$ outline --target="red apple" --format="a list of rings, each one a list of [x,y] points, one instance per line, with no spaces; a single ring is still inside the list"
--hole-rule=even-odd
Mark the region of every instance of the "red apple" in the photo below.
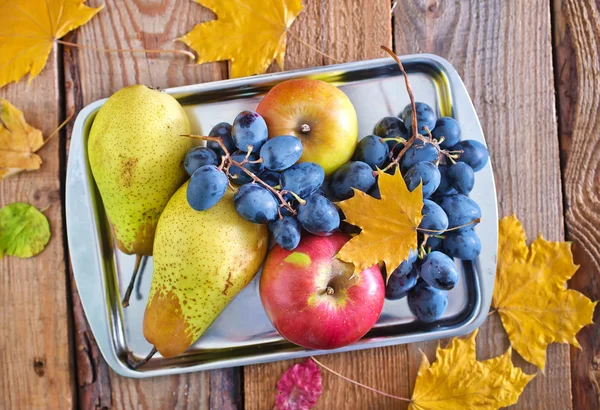
[[[283,82],[277,85],[269,91],[259,105],[257,111],[266,121],[269,132],[269,138],[282,135],[292,135],[298,137],[303,143],[303,152],[300,162],[314,162],[323,167],[326,175],[333,173],[336,169],[350,160],[356,147],[358,138],[358,129],[356,112],[350,100],[340,89],[324,81],[305,79],[297,79]]]
[[[327,237],[318,237],[303,233],[302,241],[294,251],[288,251],[276,245],[270,252],[264,265],[260,282],[260,294],[262,303],[270,320],[279,333],[289,341],[303,347],[315,349],[335,349],[352,343],[364,336],[376,323],[381,313],[384,301],[385,287],[380,269],[377,264],[353,276],[354,266],[334,257],[350,237],[339,232]]]

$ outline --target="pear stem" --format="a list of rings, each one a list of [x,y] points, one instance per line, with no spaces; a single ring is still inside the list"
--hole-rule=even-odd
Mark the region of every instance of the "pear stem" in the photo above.
[[[144,365],[157,353],[157,348],[153,346],[152,350],[149,353],[144,359],[137,361],[136,359],[131,352],[128,353],[126,361],[129,366],[134,370],[135,370]]]
[[[246,163],[259,163],[263,160],[249,161],[249,157],[254,147],[250,146],[248,152],[244,160],[240,162],[233,160],[223,141],[218,137],[204,136],[188,134],[184,134],[180,136],[201,140],[217,142],[225,154],[224,157],[225,158],[221,165],[228,178],[235,179],[234,177],[230,175],[229,170],[230,166],[234,165],[238,167],[248,175],[253,181],[263,186],[274,194],[280,201],[283,207],[287,208],[294,216],[297,213],[287,201],[282,197],[282,192],[272,187],[263,181],[251,171],[242,166]],[[291,194],[298,198],[297,195],[290,191]],[[299,203],[304,203],[306,202],[300,199]]]
[[[129,300],[135,284],[136,278],[138,274],[141,263],[144,256],[140,254],[136,254],[136,259],[132,276],[129,283],[126,291],[122,301],[122,306],[125,308],[129,306]]]

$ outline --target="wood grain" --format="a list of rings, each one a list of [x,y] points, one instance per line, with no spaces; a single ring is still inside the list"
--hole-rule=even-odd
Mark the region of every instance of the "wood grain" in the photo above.
[[[240,371],[236,369],[225,371],[216,371],[141,380],[123,378],[111,371],[101,357],[85,320],[76,292],[73,292],[77,357],[77,378],[81,409],[138,409],[235,408],[241,394],[231,386],[239,386]],[[75,107],[76,113],[84,106],[98,99],[107,97],[124,86],[139,83],[155,87],[163,88],[223,79],[228,71],[224,62],[197,66],[189,62],[187,57],[173,54],[115,53],[68,49],[64,53],[67,112]],[[182,43],[172,43],[173,39],[180,37],[200,22],[213,19],[215,14],[188,0],[174,0],[166,2],[150,2],[142,0],[88,0],[90,6],[106,5],[104,9],[89,23],[77,31],[77,36],[71,39],[79,44],[111,49],[186,49]]]
[[[30,259],[20,259],[9,256],[0,259],[0,369],[0,409],[37,409],[54,408],[69,409],[74,407],[75,401],[69,342],[70,337],[69,310],[67,295],[67,276],[65,270],[61,209],[59,137],[56,137],[38,152],[44,161],[39,171],[23,173],[0,182],[0,207],[15,202],[28,202],[40,209],[50,206],[44,213],[49,219],[52,236],[48,245],[42,253]],[[5,98],[23,111],[26,119],[30,124],[42,130],[44,136],[48,136],[56,129],[61,115],[60,96],[55,48],[49,56],[48,63],[41,75],[33,80],[28,87],[26,78],[19,83],[0,88],[0,98]]]
[[[550,4],[546,1],[513,0],[509,1],[408,0],[399,3],[394,15],[394,44],[398,54],[429,52],[437,54],[449,60],[461,75],[477,110],[489,147],[495,174],[500,216],[514,213],[521,219],[531,239],[540,234],[551,240],[563,240],[563,225],[557,129],[555,114],[551,39]],[[569,363],[569,348],[565,345],[553,345],[549,347],[546,374],[540,374],[528,386],[515,408],[528,409],[571,409],[571,397]],[[487,358],[501,354],[510,346],[498,318],[494,314],[482,327],[477,339],[479,358]],[[431,355],[436,343],[409,345],[410,381],[415,379],[419,361],[418,348]],[[537,368],[525,362],[515,353],[512,360],[528,373],[535,373]]]
[[[391,29],[390,2],[386,0],[351,0],[343,2],[328,0],[304,1],[305,9],[292,26],[286,58],[286,70],[330,64],[334,62],[302,44],[299,39],[342,62],[346,62],[381,57],[380,45],[391,45]],[[327,356],[319,358],[323,363],[347,376],[390,393],[406,397],[409,390],[406,345],[386,348],[367,350]],[[373,394],[323,371],[324,391],[317,405],[317,409],[398,409],[398,401]],[[275,385],[280,376],[294,361],[244,367],[245,409],[261,409],[272,408],[275,400]]]
[[[600,114],[600,86],[597,77],[600,67],[600,2],[588,0],[554,0],[553,5],[555,61],[555,71],[559,113],[559,133],[561,146],[567,239],[573,241],[575,260],[581,267],[570,283],[571,287],[580,291],[593,300],[600,300],[600,233],[597,229],[600,225],[600,161],[597,154],[600,147],[600,127],[596,120]],[[577,337],[583,349],[571,348],[571,363],[573,398],[573,408],[578,409],[600,409],[600,309],[596,309],[594,317],[596,324],[583,329]]]

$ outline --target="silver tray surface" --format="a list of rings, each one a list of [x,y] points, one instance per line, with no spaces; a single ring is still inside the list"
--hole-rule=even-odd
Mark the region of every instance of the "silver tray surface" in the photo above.
[[[106,100],[100,100],[85,107],[78,116],[73,131],[67,169],[66,205],[68,242],[75,279],[85,313],[100,350],[110,367],[120,375],[138,378],[181,373],[252,364],[450,337],[471,332],[485,320],[491,302],[496,266],[498,232],[496,195],[491,164],[476,174],[476,184],[470,195],[482,208],[482,222],[475,228],[482,241],[482,252],[477,260],[470,262],[456,261],[462,275],[459,285],[450,292],[447,311],[439,321],[429,325],[417,322],[409,310],[405,299],[385,302],[383,312],[376,326],[358,342],[340,349],[329,351],[310,351],[291,344],[280,337],[270,323],[261,305],[258,292],[258,276],[231,302],[202,337],[179,357],[167,359],[158,355],[139,370],[131,370],[124,361],[128,351],[140,358],[145,356],[153,347],[143,338],[142,321],[152,274],[152,259],[148,258],[128,308],[124,309],[120,306],[121,295],[130,279],[135,257],[123,254],[114,245],[99,193],[92,178],[86,154],[88,134],[96,113]],[[358,114],[359,137],[370,135],[376,122],[385,115],[397,115],[409,101],[402,74],[391,58],[380,59],[173,88],[165,91],[176,97],[184,107],[190,119],[193,133],[205,133],[220,121],[231,122],[240,110],[254,108],[267,91],[280,82],[294,78],[312,78],[330,82],[344,91],[352,101]],[[407,70],[417,100],[430,104],[440,116],[453,116],[459,121],[464,139],[473,139],[486,144],[476,112],[462,81],[453,67],[446,60],[434,55],[420,54],[400,58]]]

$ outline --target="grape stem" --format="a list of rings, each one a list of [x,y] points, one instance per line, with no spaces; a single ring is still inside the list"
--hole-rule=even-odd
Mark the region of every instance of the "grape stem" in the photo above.
[[[285,207],[295,216],[296,212],[293,208],[282,196],[282,192],[275,189],[263,181],[259,177],[249,170],[242,166],[246,163],[258,163],[262,162],[262,159],[257,161],[249,161],[250,154],[252,153],[253,147],[249,145],[247,155],[242,162],[238,162],[232,159],[231,155],[220,137],[216,137],[195,135],[189,134],[182,134],[181,136],[200,140],[217,142],[225,154],[223,157],[221,165],[219,168],[225,172],[228,177],[228,183],[231,189],[237,192],[237,190],[231,184],[230,179],[237,179],[237,175],[231,175],[229,171],[230,167],[234,165],[238,167],[248,175],[253,181],[255,183],[262,185],[276,196],[281,203],[281,206]],[[290,191],[285,192],[289,192],[298,199],[301,204],[305,204],[305,201],[301,199],[294,193]]]
[[[400,160],[408,149],[418,140],[432,144],[438,152],[438,162],[440,155],[446,155],[453,164],[458,157],[453,155],[457,153],[456,151],[451,152],[443,149],[438,145],[444,140],[437,141],[433,138],[428,127],[424,127],[429,137],[426,137],[418,133],[417,117],[415,100],[412,88],[407,74],[402,63],[396,54],[392,50],[385,46],[381,46],[381,49],[388,53],[395,61],[398,65],[404,77],[407,91],[409,95],[410,103],[412,110],[412,135],[403,148],[382,171],[384,172],[395,166],[398,166]]]

